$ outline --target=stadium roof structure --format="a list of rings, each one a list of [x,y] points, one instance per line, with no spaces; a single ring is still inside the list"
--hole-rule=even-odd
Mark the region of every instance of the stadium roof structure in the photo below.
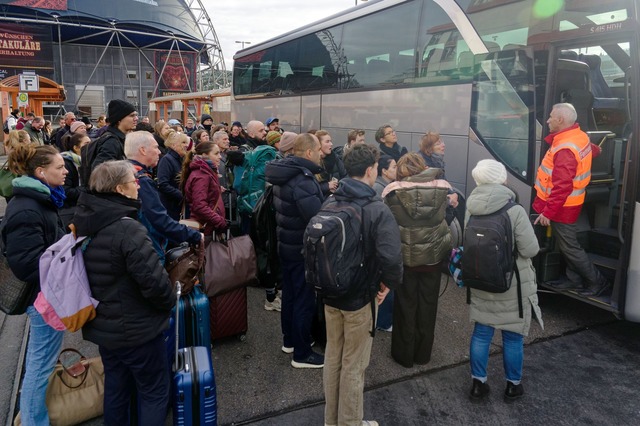
[[[174,52],[199,52],[198,87],[227,87],[228,83],[222,52],[211,20],[201,0],[6,0],[0,0],[0,22],[39,25],[49,25],[57,27],[52,33],[54,43],[70,44],[74,43],[81,44],[127,48],[168,50]],[[216,81],[203,81],[202,78],[214,78]]]

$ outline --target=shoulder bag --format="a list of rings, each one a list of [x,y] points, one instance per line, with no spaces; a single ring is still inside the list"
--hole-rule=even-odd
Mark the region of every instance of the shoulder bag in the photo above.
[[[4,197],[13,197],[13,188],[12,183],[13,179],[17,177],[17,175],[10,171],[7,166],[7,161],[0,169],[0,194]]]

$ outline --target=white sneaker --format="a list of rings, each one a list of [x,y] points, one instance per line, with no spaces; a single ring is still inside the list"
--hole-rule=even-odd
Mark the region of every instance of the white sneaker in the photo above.
[[[281,348],[282,352],[286,354],[292,354],[294,351],[294,347],[287,347],[283,345]]]
[[[377,421],[369,420],[363,420],[362,422],[362,426],[379,426],[378,422]]]
[[[265,299],[264,308],[265,310],[270,311],[276,311],[280,312],[281,310],[281,298],[277,297],[271,302],[269,302],[269,301]]]

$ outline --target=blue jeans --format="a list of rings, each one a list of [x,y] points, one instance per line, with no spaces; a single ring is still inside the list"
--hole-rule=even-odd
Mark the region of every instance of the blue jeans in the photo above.
[[[61,349],[64,332],[55,330],[48,325],[33,306],[29,306],[26,311],[30,321],[29,339],[25,364],[26,368],[20,398],[20,407],[22,424],[26,426],[49,426],[49,419],[45,399],[48,380],[56,364]]]
[[[379,305],[378,311],[378,315],[376,319],[376,327],[384,330],[388,329],[392,326],[393,322],[393,314],[394,294],[394,290],[390,290],[383,302],[383,303]]]
[[[485,382],[487,378],[487,368],[490,346],[495,329],[487,325],[476,323],[471,340],[470,349],[470,359],[472,378]],[[502,331],[503,349],[503,364],[506,380],[511,382],[516,385],[520,383],[522,377],[523,359],[523,336],[520,334],[504,330]]]

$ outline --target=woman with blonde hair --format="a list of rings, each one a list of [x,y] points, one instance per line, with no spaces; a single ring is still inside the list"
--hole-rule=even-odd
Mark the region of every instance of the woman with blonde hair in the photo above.
[[[396,173],[397,181],[389,184],[382,193],[385,202],[390,208],[400,228],[404,269],[403,284],[395,289],[393,313],[392,357],[401,365],[410,369],[414,363],[425,364],[430,361],[434,338],[434,333],[441,277],[441,262],[448,257],[452,247],[450,231],[445,219],[448,192],[451,187],[447,181],[438,178],[440,170],[436,168],[428,168],[420,155],[416,153],[408,153],[399,159]]]
[[[48,381],[56,363],[61,346],[64,332],[52,329],[44,320],[33,304],[40,289],[39,260],[46,248],[59,240],[65,233],[57,210],[63,205],[65,197],[63,186],[67,172],[63,159],[54,146],[19,143],[12,147],[8,160],[9,168],[19,177],[13,180],[13,196],[6,209],[0,232],[7,262],[15,276],[29,285],[31,294],[25,311],[30,320],[29,336],[25,364],[25,372],[20,395],[20,404],[22,423],[26,425],[49,425],[49,420],[45,399]]]
[[[13,130],[9,132],[8,138],[4,140],[4,144],[5,154],[8,156],[13,148],[20,144],[31,144],[31,139],[27,131],[23,130]]]
[[[157,168],[157,172],[158,188],[161,202],[165,207],[169,216],[175,220],[179,220],[183,201],[183,195],[179,188],[179,184],[182,167],[182,162],[190,143],[190,139],[185,133],[176,132],[172,130],[168,132],[165,141],[165,145],[167,149],[167,154],[160,159]]]
[[[168,123],[163,120],[160,120],[155,123],[154,128],[154,137],[158,145],[162,155],[166,155],[167,149],[165,145],[165,141],[170,131],[172,130]]]

